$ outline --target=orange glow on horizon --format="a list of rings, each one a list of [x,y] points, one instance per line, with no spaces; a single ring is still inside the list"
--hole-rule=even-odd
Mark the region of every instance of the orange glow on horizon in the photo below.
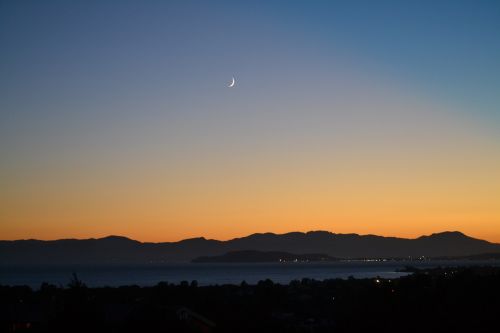
[[[34,230],[20,234],[15,231],[3,234],[2,240],[38,239],[43,240],[76,239],[102,238],[112,235],[121,236],[142,242],[176,242],[186,239],[202,237],[209,239],[225,241],[237,238],[245,237],[255,233],[266,233],[283,234],[291,232],[297,232],[324,231],[339,234],[349,234],[353,233],[361,235],[374,235],[386,237],[392,237],[414,239],[423,236],[446,231],[459,231],[470,237],[486,240],[493,243],[500,243],[500,233],[492,228],[479,232],[450,229],[431,229],[425,232],[419,232],[408,230],[395,233],[394,230],[388,230],[384,232],[379,229],[369,229],[353,230],[344,228],[328,229],[324,227],[307,229],[272,229],[250,230],[246,233],[230,232],[222,232],[202,234],[189,233],[189,232],[177,234],[153,232],[149,234],[142,231],[130,230],[128,234],[123,232],[104,232],[100,233],[84,232],[65,233],[49,232],[44,233],[42,230]]]
[[[369,160],[369,166],[348,155],[343,156],[341,162],[325,159],[318,162],[302,154],[274,161],[264,155],[257,158],[268,162],[265,166],[238,161],[238,168],[226,162],[224,169],[208,163],[202,168],[179,168],[159,179],[160,170],[149,170],[141,177],[132,180],[127,173],[105,173],[103,177],[92,174],[79,178],[61,173],[43,177],[36,182],[29,179],[12,184],[10,192],[3,192],[0,231],[2,239],[36,238],[41,239],[102,237],[109,235],[121,235],[142,241],[174,241],[194,237],[202,237],[225,240],[258,232],[284,233],[294,231],[324,230],[339,233],[353,233],[412,238],[441,231],[460,231],[470,236],[500,243],[500,159],[496,156],[483,157],[480,163],[473,158],[464,160],[460,152],[443,156],[426,151],[426,157],[398,151],[397,158]]]
[[[324,230],[339,233],[371,234],[412,238],[441,231],[460,231],[471,236],[500,243],[500,138],[483,124],[460,118],[454,113],[399,98],[394,93],[377,95],[366,92],[361,102],[350,96],[340,104],[314,105],[315,109],[304,106],[283,106],[256,122],[241,113],[223,113],[228,124],[218,131],[206,129],[211,120],[182,124],[187,128],[167,133],[173,137],[164,137],[164,125],[148,124],[152,141],[135,142],[126,131],[107,146],[99,141],[88,151],[75,150],[64,154],[52,149],[54,156],[31,155],[22,163],[3,166],[0,194],[0,239],[38,238],[42,239],[100,237],[110,235],[121,235],[142,241],[176,241],[194,236],[225,240],[258,232],[284,233],[294,231]],[[173,141],[183,143],[193,136],[197,138],[185,146],[167,145]],[[333,117],[331,109],[340,110]]]

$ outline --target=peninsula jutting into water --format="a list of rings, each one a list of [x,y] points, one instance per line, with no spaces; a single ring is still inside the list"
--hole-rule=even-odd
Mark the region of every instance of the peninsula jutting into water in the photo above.
[[[76,274],[64,288],[44,283],[39,290],[34,291],[28,287],[0,286],[0,332],[68,332],[68,327],[73,332],[222,332],[296,332],[305,333],[338,332],[494,332],[498,326],[497,317],[500,306],[500,268],[486,267],[450,267],[423,270],[413,270],[413,274],[401,278],[335,279],[317,280],[304,278],[285,284],[278,284],[269,279],[253,284],[199,286],[197,281],[186,281],[176,284],[161,282],[151,287],[125,286],[117,288],[89,288]]]
[[[0,333],[226,333],[355,333],[500,332],[500,0],[211,0],[22,0],[0,0]]]
[[[291,262],[323,262],[338,261],[338,258],[334,258],[324,254],[295,254],[286,252],[272,251],[260,251],[248,250],[246,251],[234,251],[218,256],[202,256],[192,260],[193,263],[253,263],[278,262],[282,263]]]

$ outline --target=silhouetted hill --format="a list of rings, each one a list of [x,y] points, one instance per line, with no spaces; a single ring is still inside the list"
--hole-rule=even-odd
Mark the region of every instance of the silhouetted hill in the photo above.
[[[456,260],[479,260],[483,261],[488,260],[496,260],[494,261],[500,260],[500,252],[495,252],[493,253],[483,253],[479,254],[462,256],[448,257],[438,257],[435,259],[451,260],[449,259]]]
[[[48,333],[106,333],[110,332],[131,333],[143,332],[208,333],[246,333],[265,332],[324,333],[380,332],[387,333],[415,332],[490,333],[498,331],[498,314],[500,307],[500,267],[477,267],[451,267],[427,269],[413,269],[409,275],[397,278],[335,279],[317,280],[306,278],[285,283],[275,283],[270,279],[262,280],[253,285],[243,282],[239,285],[227,284],[201,286],[195,281],[185,281],[175,284],[163,281],[154,286],[88,287],[76,278],[65,287],[45,283],[35,290],[27,286],[0,286],[0,332]]]
[[[262,251],[248,250],[246,251],[234,251],[218,256],[204,256],[193,259],[192,262],[197,263],[228,263],[273,262],[279,262],[286,261],[284,262],[301,261],[333,261],[338,259],[332,257],[324,254],[294,254],[286,252],[272,251]]]
[[[153,243],[135,241],[125,237],[113,236],[97,239],[87,239],[83,240],[69,239],[50,241],[30,240],[0,241],[0,264],[104,264],[153,263],[188,261],[201,256],[217,256],[233,251],[253,250],[258,251],[273,251],[293,253],[319,253],[338,258],[397,258],[422,256],[431,257],[451,257],[476,255],[486,253],[500,253],[500,245],[469,237],[459,232],[444,232],[412,239],[352,234],[339,234],[323,231],[312,231],[307,233],[295,232],[283,234],[264,233],[251,235],[226,241],[210,240],[203,238],[188,239],[177,242]]]

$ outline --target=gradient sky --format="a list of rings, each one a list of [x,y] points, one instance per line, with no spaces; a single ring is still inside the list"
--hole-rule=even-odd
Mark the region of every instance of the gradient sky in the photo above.
[[[38,238],[42,239],[98,237],[114,233],[145,241],[172,241],[195,236],[226,239],[251,233],[323,230],[411,237],[447,230],[458,230],[479,238],[500,243],[500,1],[188,1],[0,1],[0,239]],[[232,76],[236,77],[236,87],[226,88]]]

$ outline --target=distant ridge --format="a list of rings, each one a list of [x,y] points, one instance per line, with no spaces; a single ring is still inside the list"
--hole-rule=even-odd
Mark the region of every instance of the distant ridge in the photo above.
[[[52,264],[113,264],[179,262],[187,262],[201,256],[219,256],[229,252],[246,250],[261,251],[272,251],[294,253],[318,253],[337,258],[386,258],[421,257],[459,257],[479,255],[486,253],[500,253],[500,244],[493,243],[470,237],[458,231],[447,231],[411,239],[373,235],[339,234],[326,231],[311,231],[306,233],[300,232],[292,232],[283,234],[259,233],[226,241],[207,239],[203,237],[187,239],[176,242],[153,243],[136,241],[126,237],[113,235],[96,239],[65,239],[49,241],[33,240],[0,241],[0,265]]]

